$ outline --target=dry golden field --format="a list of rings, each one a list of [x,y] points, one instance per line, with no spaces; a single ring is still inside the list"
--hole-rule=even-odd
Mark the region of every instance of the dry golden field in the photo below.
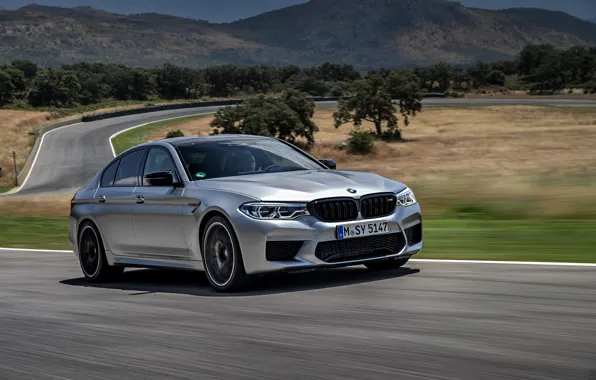
[[[339,169],[373,171],[385,176],[411,184],[430,212],[439,214],[465,211],[491,214],[496,217],[540,218],[544,217],[581,218],[596,216],[596,108],[569,108],[514,106],[496,106],[492,107],[446,108],[428,108],[422,111],[404,131],[405,143],[376,143],[376,153],[366,156],[353,155],[338,149],[339,142],[346,140],[352,125],[345,125],[336,130],[332,123],[333,108],[318,108],[314,119],[320,130],[316,135],[316,145],[311,152],[315,157],[337,159]],[[212,118],[200,118],[151,132],[147,137],[147,141],[162,139],[169,130],[180,129],[187,135],[208,135],[211,131],[209,124]]]
[[[102,112],[108,112],[143,107],[143,104],[134,104],[109,107],[104,109],[79,113],[60,118],[52,118],[51,112],[22,111],[18,110],[0,109],[0,168],[2,168],[2,178],[0,178],[0,186],[6,185],[10,185],[14,183],[14,168],[12,155],[12,151],[17,152],[17,169],[20,171],[27,159],[36,140],[36,136],[28,134],[31,132],[36,132],[44,126],[72,119],[86,115]]]
[[[332,118],[333,108],[318,108],[314,118],[320,129],[316,136],[316,145],[311,152],[315,157],[335,158],[338,162],[338,169],[373,171],[385,176],[405,182],[414,189],[423,206],[426,215],[432,217],[450,217],[465,214],[505,219],[559,219],[596,218],[596,108],[584,109],[518,106],[496,107],[428,108],[418,115],[404,131],[405,143],[392,143],[376,142],[376,153],[366,156],[352,155],[337,148],[348,136],[351,124],[334,129]],[[0,208],[4,212],[67,215],[69,197],[60,197],[48,203],[43,197],[32,200],[0,199]],[[169,130],[181,129],[185,135],[206,135],[210,133],[210,117],[203,117],[153,131],[146,137],[146,141],[162,139]],[[29,114],[30,120],[44,115]]]
[[[50,114],[43,112],[39,112],[8,110],[0,110],[0,168],[2,168],[2,178],[0,178],[0,186],[14,183],[14,169],[12,151],[16,151],[17,155],[17,166],[19,169],[23,166],[27,159],[32,147],[35,142],[36,137],[28,134],[48,122],[46,117]]]

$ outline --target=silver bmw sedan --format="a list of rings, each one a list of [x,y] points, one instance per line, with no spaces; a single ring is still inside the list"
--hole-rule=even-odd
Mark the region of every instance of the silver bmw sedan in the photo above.
[[[114,280],[127,267],[161,267],[205,271],[210,284],[218,291],[241,290],[254,275],[278,271],[297,271],[344,266],[363,265],[375,271],[400,267],[422,249],[422,215],[414,194],[406,185],[372,173],[337,170],[333,160],[316,159],[293,145],[274,138],[244,135],[222,135],[220,136],[175,138],[136,146],[120,154],[100,171],[72,199],[69,226],[69,240],[87,280],[97,282]]]

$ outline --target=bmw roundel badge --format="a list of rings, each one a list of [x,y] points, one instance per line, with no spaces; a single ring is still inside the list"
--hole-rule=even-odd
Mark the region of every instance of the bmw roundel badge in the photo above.
[[[357,190],[352,188],[348,188],[347,191],[352,194],[358,193],[357,192]]]

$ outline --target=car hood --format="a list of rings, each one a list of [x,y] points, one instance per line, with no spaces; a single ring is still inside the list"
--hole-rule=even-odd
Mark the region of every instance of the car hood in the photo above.
[[[311,170],[307,171],[299,171],[250,175],[206,180],[194,182],[198,188],[222,191],[229,191],[244,194],[263,201],[302,201],[306,202],[316,199],[334,197],[359,197],[367,194],[385,192],[399,192],[406,188],[404,184],[394,181],[373,173],[349,171],[325,170]],[[347,189],[354,189],[357,193],[350,193]]]

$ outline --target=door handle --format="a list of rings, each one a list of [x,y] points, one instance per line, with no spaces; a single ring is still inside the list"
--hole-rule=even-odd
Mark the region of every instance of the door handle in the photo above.
[[[135,202],[139,204],[141,204],[145,202],[145,200],[143,196],[141,195],[137,195],[139,196],[136,196]]]
[[[104,195],[100,195],[97,200],[99,201],[97,202],[104,203],[106,202],[106,196]]]

